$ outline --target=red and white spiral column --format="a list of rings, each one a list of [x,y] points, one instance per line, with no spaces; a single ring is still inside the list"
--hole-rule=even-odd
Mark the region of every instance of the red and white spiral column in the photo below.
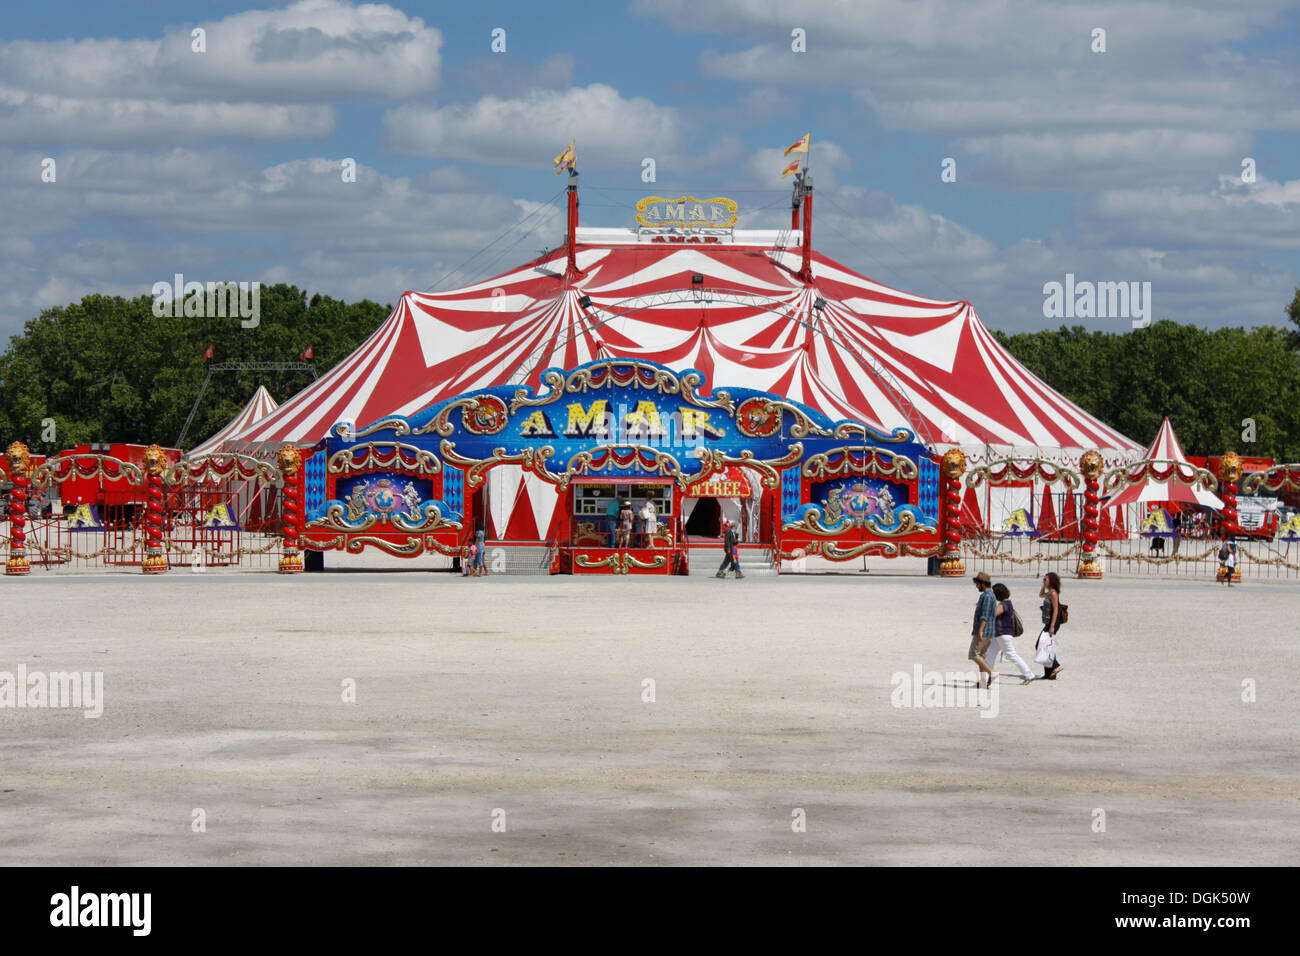
[[[1103,576],[1102,567],[1097,555],[1097,546],[1099,538],[1099,484],[1103,466],[1103,459],[1096,449],[1086,452],[1081,458],[1080,464],[1084,479],[1085,490],[1081,542],[1081,558],[1078,570],[1078,577],[1097,579]]]
[[[143,457],[146,484],[145,553],[141,570],[146,574],[161,574],[169,571],[169,563],[163,548],[163,507],[164,503],[163,472],[166,465],[165,452],[155,443],[147,448]]]
[[[960,513],[962,496],[961,479],[966,469],[966,458],[959,449],[950,449],[943,457],[940,464],[941,486],[940,504],[941,520],[940,575],[944,577],[964,576],[965,567],[961,555]]]
[[[277,459],[283,478],[282,519],[282,552],[278,569],[281,574],[302,573],[304,568],[300,547],[300,541],[303,524],[304,496],[303,474],[301,454],[295,446],[285,446],[280,452]]]
[[[1238,508],[1238,480],[1241,476],[1242,468],[1240,457],[1237,453],[1230,451],[1221,458],[1219,470],[1220,484],[1220,494],[1223,504],[1221,515],[1224,538],[1240,534]],[[1233,573],[1233,582],[1241,581],[1241,571],[1239,563]]]
[[[6,575],[25,575],[30,573],[30,564],[26,554],[25,542],[26,538],[25,526],[27,514],[29,450],[22,442],[12,442],[6,451],[11,487],[9,498],[10,543],[9,554],[5,570]]]

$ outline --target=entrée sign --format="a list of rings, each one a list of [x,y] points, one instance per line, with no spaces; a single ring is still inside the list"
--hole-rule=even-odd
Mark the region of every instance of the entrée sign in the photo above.
[[[686,195],[675,199],[653,196],[638,200],[636,219],[641,228],[662,228],[667,227],[689,230],[699,228],[730,229],[737,223],[738,204],[729,198],[717,197],[700,200]]]

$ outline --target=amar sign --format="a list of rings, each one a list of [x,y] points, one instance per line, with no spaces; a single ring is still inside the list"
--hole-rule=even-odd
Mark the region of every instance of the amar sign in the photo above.
[[[636,221],[641,228],[672,228],[689,230],[700,228],[727,229],[733,228],[737,221],[738,203],[728,198],[718,197],[706,199],[684,196],[675,199],[653,196],[639,200],[636,207]]]
[[[711,411],[695,408],[683,407],[664,412],[652,401],[640,400],[631,410],[623,404],[615,412],[609,399],[598,399],[585,405],[579,401],[568,403],[565,409],[564,425],[558,434],[549,415],[540,409],[529,413],[519,425],[519,436],[527,438],[586,438],[609,439],[619,431],[624,438],[640,437],[655,438],[670,437],[670,433],[689,439],[704,437],[721,438],[726,433],[711,421]]]

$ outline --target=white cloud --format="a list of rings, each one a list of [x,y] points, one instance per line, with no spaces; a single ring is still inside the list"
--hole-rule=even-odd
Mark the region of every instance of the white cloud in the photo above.
[[[678,155],[684,130],[678,111],[640,97],[624,98],[612,86],[596,83],[563,91],[536,89],[514,99],[488,95],[467,106],[424,107],[407,105],[390,111],[385,118],[389,143],[395,150],[412,155],[473,161],[496,165],[544,168],[571,138],[577,141],[579,169],[585,164],[603,166],[622,164],[638,169],[643,156],[665,161]]]
[[[1197,250],[1207,256],[1217,249],[1236,257],[1249,250],[1300,250],[1300,234],[1295,227],[1300,218],[1300,180],[1281,183],[1262,178],[1255,184],[1242,184],[1239,178],[1222,177],[1215,190],[1192,191],[1169,187],[1156,190],[1122,189],[1102,191],[1080,211],[1080,228],[1094,242],[1112,244],[1147,245],[1164,249]]]
[[[72,142],[87,145],[139,145],[143,143],[169,144],[223,138],[250,140],[280,140],[323,135],[333,130],[334,109],[318,105],[282,106],[261,104],[212,102],[177,104],[158,100],[101,98],[95,99],[62,97],[0,89],[0,138],[10,143],[49,144]]]
[[[0,221],[0,334],[14,332],[45,308],[75,300],[91,292],[131,296],[147,294],[152,284],[180,272],[197,281],[286,281],[334,296],[392,302],[407,288],[421,290],[460,267],[451,280],[458,284],[509,269],[562,241],[563,215],[558,206],[515,200],[451,167],[408,178],[387,176],[364,164],[357,167],[357,182],[343,183],[339,158],[317,157],[256,169],[232,153],[174,149],[162,154],[92,150],[71,151],[61,157],[57,184],[39,184],[38,155],[0,150],[0,170],[32,169],[31,175],[0,175],[0,207],[16,212]],[[114,223],[114,238],[64,239],[101,220]],[[474,253],[532,213],[524,225],[479,256]]]
[[[392,7],[379,4],[352,5],[335,0],[302,0],[283,9],[246,11],[200,25],[206,32],[206,52],[193,52],[190,25],[171,28],[160,40],[85,39],[47,42],[17,41],[0,44],[0,138],[9,143],[75,143],[100,145],[193,142],[208,138],[279,140],[322,135],[334,129],[333,102],[354,98],[396,98],[431,93],[439,85],[442,33]]]
[[[1191,183],[1204,177],[1206,168],[1238,161],[1259,131],[1300,131],[1300,78],[1292,64],[1263,55],[1247,59],[1227,47],[1268,29],[1291,3],[1279,0],[1230,9],[1210,0],[1110,4],[1028,3],[972,4],[959,0],[900,1],[862,4],[809,1],[794,8],[767,0],[669,0],[637,3],[636,9],[683,29],[703,30],[754,42],[737,52],[705,52],[700,59],[704,73],[741,84],[850,91],[887,128],[947,138],[947,155],[980,157],[983,182],[1007,187],[1057,190],[1106,183]],[[808,53],[792,53],[788,34],[796,26],[807,30]],[[1107,53],[1091,52],[1093,28],[1107,30]]]

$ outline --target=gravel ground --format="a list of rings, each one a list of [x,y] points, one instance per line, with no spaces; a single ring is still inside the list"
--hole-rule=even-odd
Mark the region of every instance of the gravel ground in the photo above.
[[[88,720],[77,708],[0,708],[0,864],[972,864],[1228,865],[1300,863],[1298,582],[1260,582],[1229,590],[1203,580],[1137,578],[1065,583],[1072,621],[1062,630],[1061,679],[1022,686],[1006,662],[998,689],[967,706],[966,650],[975,591],[970,582],[881,573],[746,578],[487,578],[357,568],[288,578],[265,572],[42,574],[2,581],[8,612],[0,670],[103,672],[103,716]],[[941,672],[953,706],[894,706],[916,669]],[[1036,579],[1006,577],[1027,621],[1036,619]],[[1032,660],[1032,633],[1016,642]]]

